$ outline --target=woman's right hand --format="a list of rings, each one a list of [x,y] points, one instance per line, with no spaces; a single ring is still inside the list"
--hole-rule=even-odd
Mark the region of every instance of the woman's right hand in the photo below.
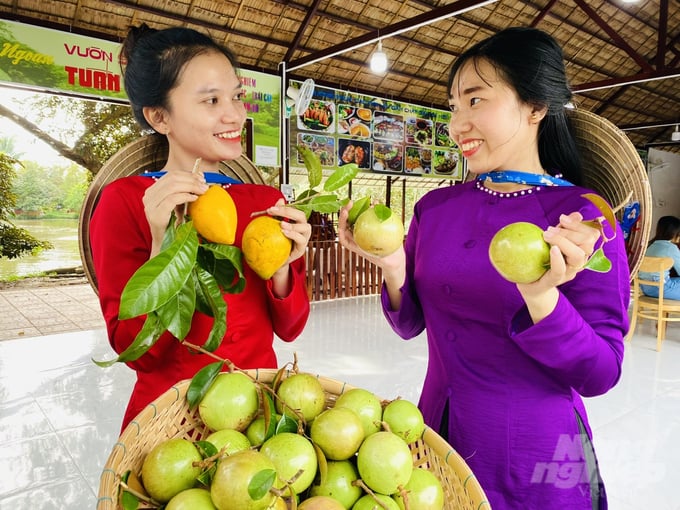
[[[167,172],[145,191],[143,198],[145,215],[152,235],[152,247],[150,257],[155,256],[160,250],[162,243],[172,212],[176,211],[178,219],[183,219],[184,204],[195,200],[208,189],[203,173],[179,172]]]
[[[382,257],[371,254],[361,249],[357,244],[354,239],[351,227],[348,223],[348,216],[354,202],[350,201],[340,210],[338,222],[338,237],[341,245],[349,250],[358,254],[383,269],[384,272],[396,272],[402,275],[405,265],[405,253],[402,245],[394,253]]]

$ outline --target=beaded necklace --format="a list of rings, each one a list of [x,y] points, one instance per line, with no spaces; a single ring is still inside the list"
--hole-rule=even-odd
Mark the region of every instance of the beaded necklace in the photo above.
[[[476,188],[493,196],[497,196],[502,198],[523,196],[532,194],[534,191],[538,191],[544,186],[572,186],[573,184],[561,178],[561,173],[555,176],[516,171],[493,171],[481,174],[476,179]],[[484,182],[490,182],[503,183],[507,182],[525,185],[533,186],[532,188],[510,192],[501,192],[490,189],[484,186]]]

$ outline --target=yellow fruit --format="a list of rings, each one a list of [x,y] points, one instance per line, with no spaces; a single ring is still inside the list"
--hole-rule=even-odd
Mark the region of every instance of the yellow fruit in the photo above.
[[[268,216],[259,216],[251,220],[244,231],[242,243],[242,252],[247,263],[262,279],[267,280],[281,267],[290,255],[292,244],[291,240],[284,236],[281,230],[280,221]]]
[[[209,242],[230,245],[234,243],[237,225],[237,216],[236,207],[232,198],[226,190],[218,185],[211,185],[205,193],[189,204],[188,211],[196,231]]]

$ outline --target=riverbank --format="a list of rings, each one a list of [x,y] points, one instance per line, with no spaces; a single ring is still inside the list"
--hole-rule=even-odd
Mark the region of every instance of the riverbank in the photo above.
[[[0,279],[0,290],[48,287],[58,286],[87,284],[89,283],[82,267],[68,268],[55,271],[45,275],[29,277],[23,277],[5,281]]]

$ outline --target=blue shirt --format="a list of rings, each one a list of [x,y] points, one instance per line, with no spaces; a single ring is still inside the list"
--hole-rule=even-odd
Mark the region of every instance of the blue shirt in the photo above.
[[[645,253],[646,256],[659,257],[668,257],[672,258],[674,262],[673,267],[679,275],[680,273],[680,248],[675,244],[669,240],[656,240],[647,249]],[[639,278],[652,281],[657,281],[658,278],[656,273],[639,272]],[[670,276],[670,269],[665,271],[664,281],[668,280]]]

